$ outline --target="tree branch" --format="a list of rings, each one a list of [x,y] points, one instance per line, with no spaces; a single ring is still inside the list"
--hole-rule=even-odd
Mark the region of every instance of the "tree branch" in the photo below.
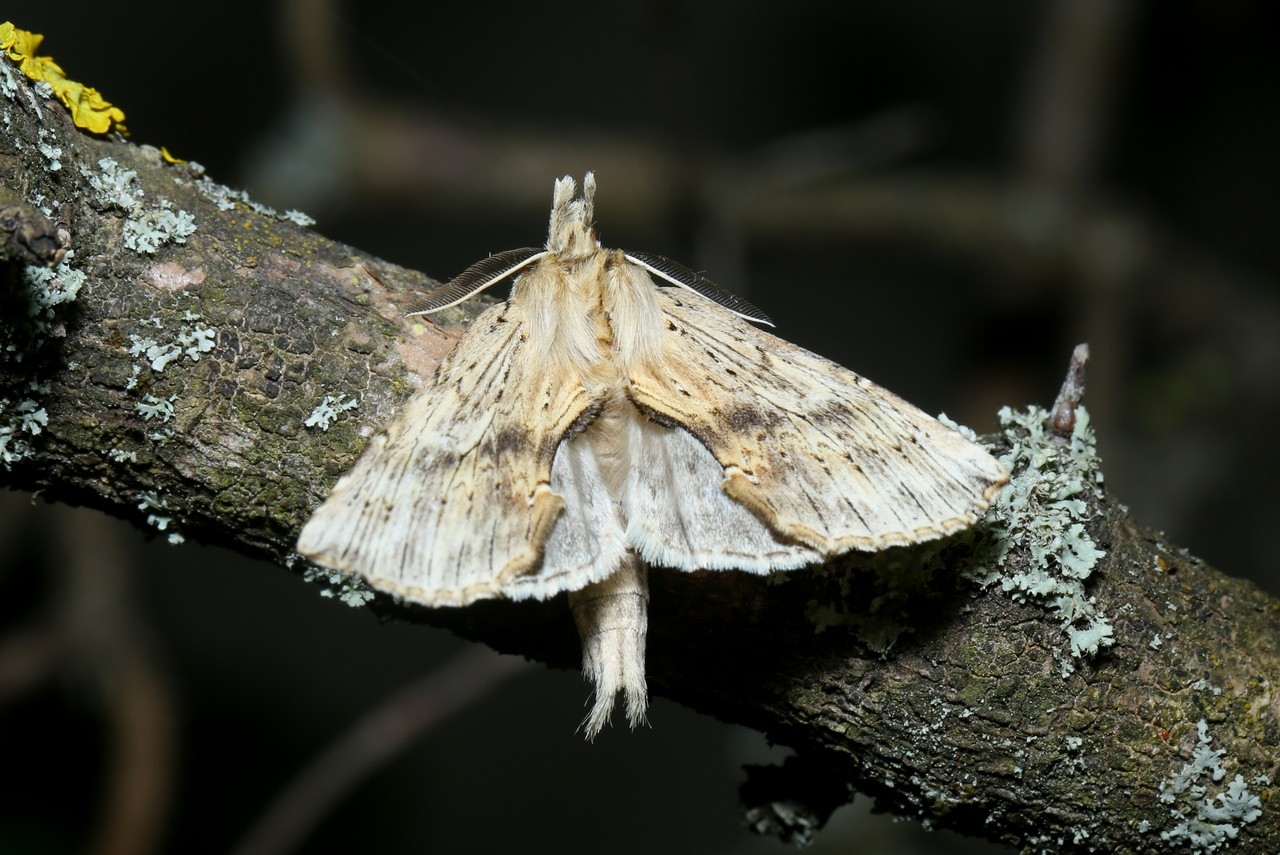
[[[1235,776],[1266,805],[1277,770],[1280,604],[1251,585],[1222,575],[1135,524],[1113,498],[1088,491],[1081,512],[1093,541],[1107,549],[1088,583],[1097,611],[1111,618],[1114,644],[1092,659],[1064,658],[1063,621],[1035,602],[963,580],[988,547],[981,538],[860,558],[823,571],[796,572],[780,585],[744,573],[653,573],[649,657],[650,688],[694,708],[759,729],[901,815],[1029,847],[1160,851],[1180,840],[1178,809],[1187,833],[1216,833],[1190,824],[1202,802],[1227,813]],[[169,164],[153,149],[80,135],[62,111],[18,77],[10,133],[0,140],[0,199],[48,210],[70,235],[70,252],[52,276],[5,261],[3,396],[4,483],[59,501],[90,505],[164,532],[216,543],[294,568],[293,538],[326,491],[452,343],[472,309],[460,308],[442,329],[402,315],[429,280],[306,230],[203,179],[193,165]],[[499,650],[577,668],[578,644],[563,597],[543,603],[486,602],[464,609],[424,610],[376,599],[371,607],[415,621],[445,626]],[[1267,806],[1253,822],[1224,820],[1253,851],[1280,851],[1280,817]],[[854,628],[814,632],[814,604],[837,600]],[[1008,568],[1035,569],[1037,557],[1017,548],[1001,559]],[[877,642],[873,624],[888,615],[898,632]],[[1193,760],[1209,771],[1203,780],[1181,771]],[[925,578],[929,584],[902,588],[896,579]]]

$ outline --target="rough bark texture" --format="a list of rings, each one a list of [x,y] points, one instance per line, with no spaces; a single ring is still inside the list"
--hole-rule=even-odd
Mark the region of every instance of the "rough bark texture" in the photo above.
[[[1260,801],[1261,815],[1228,844],[1246,852],[1280,852],[1280,823],[1269,778],[1277,775],[1280,602],[1212,569],[1131,522],[1123,505],[1092,496],[1090,533],[1107,550],[1089,590],[1114,625],[1115,645],[1061,676],[1062,628],[1042,607],[958,580],[972,547],[963,542],[930,552],[932,584],[892,598],[895,620],[912,628],[884,655],[871,651],[863,635],[840,628],[815,633],[810,604],[832,597],[833,575],[800,571],[780,585],[739,573],[653,573],[648,669],[650,689],[710,714],[758,728],[897,813],[1033,849],[1155,852],[1185,845],[1159,836],[1195,810],[1239,775]],[[19,82],[17,93],[0,99],[8,129],[0,140],[0,197],[6,208],[45,206],[72,237],[68,266],[86,275],[77,299],[34,314],[23,302],[29,289],[20,261],[4,261],[6,352],[0,374],[12,459],[0,480],[57,501],[86,504],[165,529],[293,566],[291,548],[301,524],[379,426],[448,349],[460,330],[401,318],[429,281],[203,186],[192,166],[165,163],[155,150],[79,134],[60,107]],[[499,649],[568,667],[578,666],[578,644],[564,598],[542,603],[489,602],[468,609],[427,611],[375,600],[373,608],[451,629]],[[131,228],[164,201],[193,216],[196,231],[149,254],[127,248]],[[1203,744],[1196,725],[1203,720],[1226,775],[1195,780],[1209,791],[1161,802],[1161,793]],[[848,606],[873,616],[882,590],[872,572],[927,563],[918,553],[897,550],[862,562]],[[325,431],[303,425],[324,397],[358,401]],[[102,189],[102,178],[135,170],[133,203]],[[21,417],[39,407],[48,418],[35,434]],[[191,343],[198,328],[214,332],[212,350]]]

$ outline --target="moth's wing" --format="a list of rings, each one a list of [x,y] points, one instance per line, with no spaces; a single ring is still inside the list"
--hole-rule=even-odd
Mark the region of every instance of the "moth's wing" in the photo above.
[[[413,396],[385,431],[380,432],[303,529],[297,550],[320,565],[362,575],[376,588],[427,605],[461,604],[499,594],[507,585],[538,567],[545,543],[565,503],[550,488],[553,455],[564,436],[593,403],[579,376],[570,371],[554,371],[529,353],[525,314],[519,303],[508,302],[485,311],[473,323],[424,388]]]
[[[627,551],[627,544],[614,499],[610,496],[595,455],[589,444],[580,436],[562,442],[556,452],[551,472],[550,486],[554,494],[563,498],[564,508],[547,538],[541,564],[537,572],[519,575],[503,587],[503,594],[513,599],[534,598],[545,599],[563,590],[578,590],[589,584],[598,582],[617,572]]]
[[[744,505],[785,540],[802,543],[828,556],[852,549],[874,550],[941,537],[977,522],[1008,474],[985,450],[898,397],[839,365],[762,331],[697,295],[660,287],[656,295],[663,321],[654,356],[625,360],[632,401],[659,421],[685,428],[707,448],[723,468],[725,494]]]
[[[822,554],[803,544],[784,541],[742,504],[729,498],[721,487],[725,471],[708,449],[683,428],[663,426],[637,414],[629,426],[628,446],[637,465],[632,467],[623,497],[628,541],[648,563],[681,569],[739,569],[761,573],[818,563]]]

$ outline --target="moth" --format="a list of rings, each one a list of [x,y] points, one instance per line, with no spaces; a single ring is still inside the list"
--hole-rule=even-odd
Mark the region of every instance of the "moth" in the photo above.
[[[478,262],[435,293],[417,315],[453,306],[514,274],[510,297],[478,316],[429,379],[341,479],[301,532],[297,551],[321,566],[361,575],[376,589],[425,606],[461,606],[485,598],[549,598],[565,590],[583,642],[583,673],[595,685],[595,702],[583,725],[591,738],[606,724],[620,692],[632,727],[644,719],[647,702],[644,659],[650,567],[768,572],[814,564],[850,550],[872,551],[940,538],[978,522],[1008,474],[982,447],[854,372],[754,327],[771,323],[762,312],[690,270],[656,255],[604,249],[592,229],[595,177],[587,173],[580,198],[570,176],[556,181],[546,248],[509,250]]]

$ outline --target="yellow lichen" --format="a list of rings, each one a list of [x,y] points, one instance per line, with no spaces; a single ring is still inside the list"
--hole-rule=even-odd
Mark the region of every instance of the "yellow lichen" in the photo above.
[[[37,56],[37,50],[44,36],[19,29],[10,22],[2,22],[0,26],[0,51],[17,65],[22,73],[33,80],[46,82],[70,112],[76,125],[94,133],[105,133],[114,128],[124,133],[124,111],[106,101],[98,90],[68,79],[63,70],[52,58]]]

